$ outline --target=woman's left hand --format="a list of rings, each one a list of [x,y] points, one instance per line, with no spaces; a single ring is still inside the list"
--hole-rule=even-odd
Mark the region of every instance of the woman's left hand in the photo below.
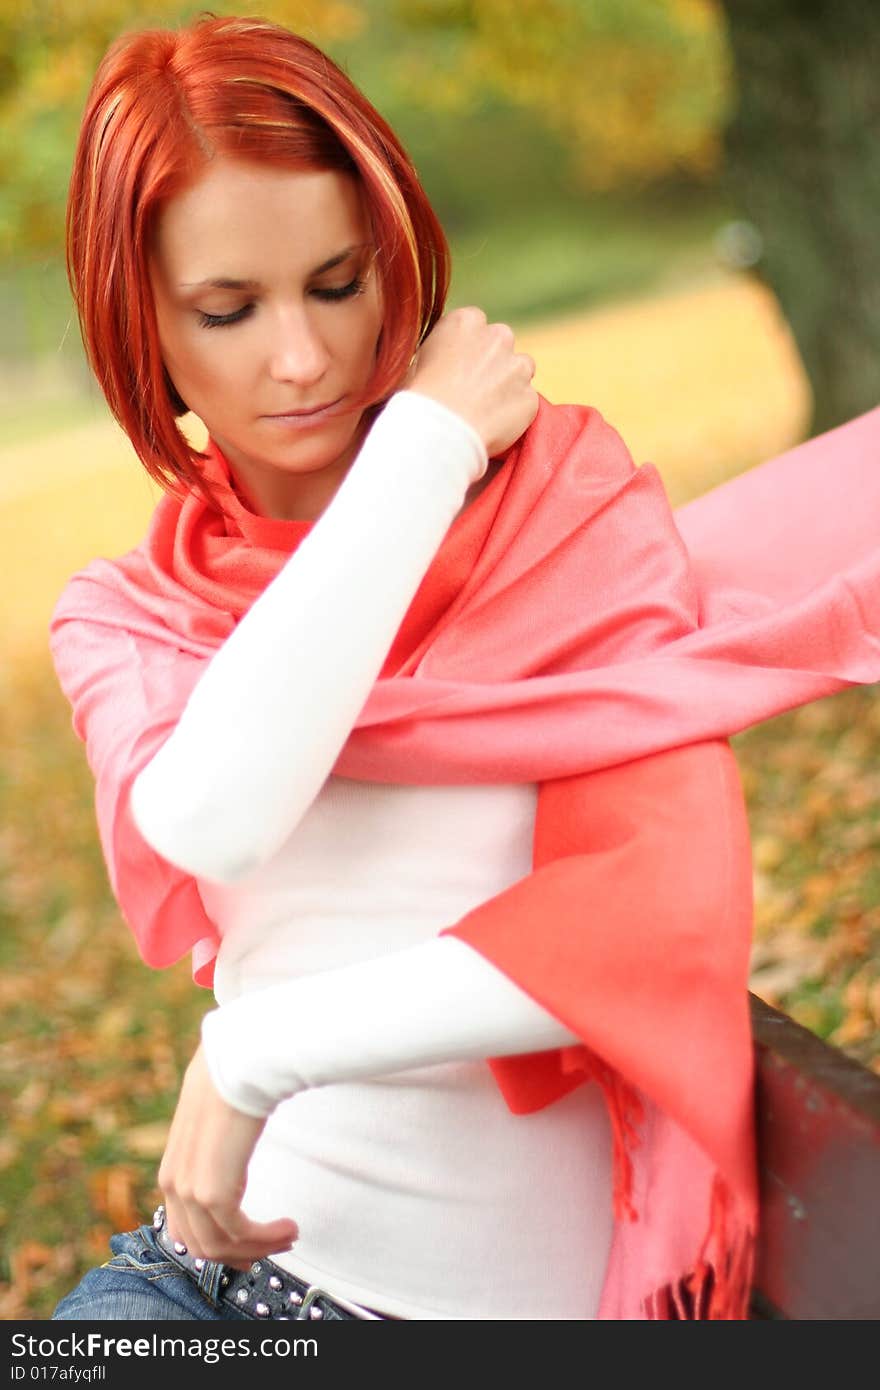
[[[236,1109],[223,1100],[215,1089],[200,1045],[186,1071],[158,1176],[166,1209],[168,1230],[173,1239],[183,1242],[191,1255],[210,1259],[244,1270],[255,1260],[289,1248],[299,1232],[295,1222],[288,1217],[265,1223],[250,1220],[241,1209],[246,1183],[248,1162],[265,1123]]]

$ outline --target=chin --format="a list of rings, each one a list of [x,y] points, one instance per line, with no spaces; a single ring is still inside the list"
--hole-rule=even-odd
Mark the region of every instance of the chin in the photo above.
[[[286,472],[313,472],[332,467],[346,454],[351,450],[353,436],[347,433],[341,440],[329,440],[301,441],[300,446],[281,451],[273,462],[274,466]]]
[[[314,471],[332,466],[355,448],[358,435],[357,424],[346,423],[346,427],[316,431],[313,435],[290,440],[289,445],[277,451],[277,465],[287,471]]]

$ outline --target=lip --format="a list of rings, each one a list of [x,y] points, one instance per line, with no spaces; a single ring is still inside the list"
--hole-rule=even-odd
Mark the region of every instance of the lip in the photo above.
[[[326,418],[337,412],[338,408],[343,402],[344,396],[328,403],[311,408],[293,410],[271,414],[266,414],[262,418],[284,424],[303,425]]]

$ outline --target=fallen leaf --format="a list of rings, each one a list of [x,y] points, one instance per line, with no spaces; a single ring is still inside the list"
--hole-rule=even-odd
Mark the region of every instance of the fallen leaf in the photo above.
[[[133,1169],[126,1165],[113,1165],[98,1170],[90,1176],[89,1187],[96,1210],[107,1217],[115,1231],[128,1231],[138,1226],[141,1222],[133,1192],[136,1175]]]
[[[126,1149],[137,1156],[148,1158],[161,1158],[164,1152],[168,1136],[169,1124],[165,1122],[150,1122],[129,1128],[122,1136]]]
[[[53,1260],[53,1248],[41,1242],[26,1241],[13,1249],[10,1255],[10,1264],[11,1284],[18,1292],[22,1299],[26,1299],[31,1291],[33,1273],[47,1263]]]

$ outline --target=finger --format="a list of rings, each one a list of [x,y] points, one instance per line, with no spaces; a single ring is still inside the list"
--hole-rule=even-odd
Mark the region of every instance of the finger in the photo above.
[[[495,337],[506,347],[512,347],[515,340],[515,335],[513,329],[509,324],[502,322],[498,322],[491,325],[491,331]]]
[[[248,1220],[243,1227],[230,1233],[232,1243],[230,1251],[242,1258],[254,1251],[264,1256],[271,1253],[290,1249],[297,1239],[299,1232],[296,1222],[288,1218],[281,1218],[268,1222],[252,1222]]]
[[[291,1236],[289,1224],[280,1231],[271,1223],[258,1238],[238,1241],[220,1257],[221,1262],[231,1264],[237,1268],[247,1268],[254,1260],[266,1258],[276,1254],[289,1252],[295,1245],[295,1237]]]
[[[451,318],[457,318],[464,323],[469,323],[476,327],[482,327],[487,325],[488,321],[486,314],[479,306],[472,305],[464,306],[452,311],[449,316]]]
[[[279,1253],[285,1253],[294,1248],[294,1241],[289,1238],[289,1227],[286,1234],[280,1234],[273,1227],[261,1237],[250,1240],[224,1241],[219,1240],[206,1247],[203,1256],[217,1263],[221,1263],[240,1269],[246,1269],[256,1260],[263,1259]]]
[[[292,1248],[294,1242],[275,1232],[269,1232],[264,1238],[251,1241],[234,1241],[221,1235],[200,1241],[194,1237],[187,1238],[179,1219],[174,1226],[168,1221],[168,1230],[180,1253],[187,1253],[194,1258],[199,1258],[245,1270],[255,1261]]]
[[[532,380],[536,372],[536,363],[533,357],[527,353],[517,354],[519,362],[520,362],[527,374],[528,380]]]
[[[186,1251],[198,1256],[202,1253],[199,1247],[184,1209],[174,1198],[163,1192],[163,1202],[166,1214],[166,1227],[169,1237],[175,1245],[184,1247]]]
[[[246,1266],[254,1260],[280,1250],[288,1250],[298,1236],[298,1225],[290,1218],[279,1218],[270,1222],[255,1222],[246,1217],[240,1208],[221,1210],[208,1208],[191,1200],[186,1207],[186,1224],[192,1235],[191,1251],[194,1255],[237,1266],[242,1263]]]
[[[286,1252],[294,1247],[294,1241],[274,1231],[270,1232],[261,1238],[250,1240],[234,1240],[218,1235],[216,1239],[209,1239],[201,1243],[183,1244],[193,1257],[206,1259],[238,1268],[247,1268],[255,1260],[262,1259],[281,1252]]]
[[[173,1239],[180,1241],[194,1257],[220,1259],[220,1251],[231,1250],[235,1244],[234,1232],[237,1208],[219,1193],[215,1197],[199,1196],[190,1191],[180,1192],[168,1189],[164,1194],[168,1229]],[[224,1204],[228,1210],[228,1216],[224,1216]]]

